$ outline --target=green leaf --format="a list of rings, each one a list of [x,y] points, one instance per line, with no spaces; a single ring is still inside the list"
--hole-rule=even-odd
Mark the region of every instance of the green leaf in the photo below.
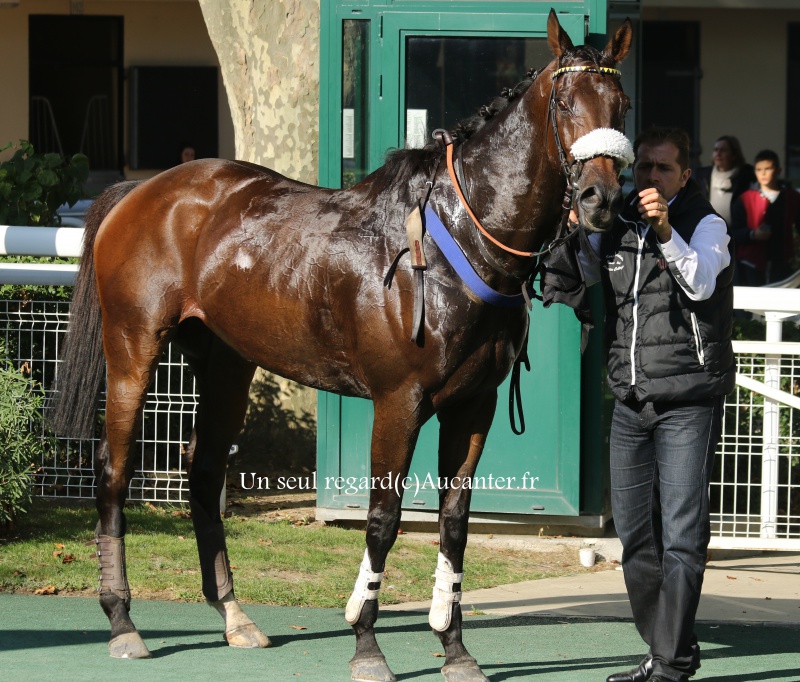
[[[58,185],[59,181],[59,176],[53,171],[48,169],[44,169],[38,174],[37,178],[38,182],[44,187],[52,187]]]
[[[25,187],[21,197],[23,201],[29,202],[39,198],[42,194],[43,191],[41,185],[37,184],[30,184]]]

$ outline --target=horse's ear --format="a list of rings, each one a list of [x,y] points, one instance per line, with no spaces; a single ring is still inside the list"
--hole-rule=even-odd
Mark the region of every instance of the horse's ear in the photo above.
[[[551,8],[548,18],[548,44],[553,54],[556,58],[560,58],[564,52],[573,48],[573,43],[561,26],[559,22],[555,11]]]
[[[625,59],[630,50],[632,39],[632,25],[630,19],[626,19],[616,32],[612,39],[610,39],[604,50],[604,54],[610,58],[614,63],[618,63]]]

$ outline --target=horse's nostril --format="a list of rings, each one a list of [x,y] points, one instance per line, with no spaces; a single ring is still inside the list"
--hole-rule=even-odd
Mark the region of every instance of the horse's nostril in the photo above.
[[[597,209],[602,202],[602,198],[593,185],[581,190],[578,200],[580,206],[583,210],[592,211]]]
[[[621,189],[614,188],[608,192],[593,186],[583,189],[578,198],[578,202],[582,210],[589,212],[608,211],[613,214],[617,214],[621,211],[623,202],[623,195]]]

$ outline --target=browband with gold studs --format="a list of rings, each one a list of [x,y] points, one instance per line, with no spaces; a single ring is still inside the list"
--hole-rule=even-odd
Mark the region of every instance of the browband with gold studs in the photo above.
[[[582,72],[606,74],[615,75],[613,76],[621,77],[621,71],[617,69],[608,67],[582,65],[584,66],[568,66],[557,69],[553,74],[553,79],[566,72]]]

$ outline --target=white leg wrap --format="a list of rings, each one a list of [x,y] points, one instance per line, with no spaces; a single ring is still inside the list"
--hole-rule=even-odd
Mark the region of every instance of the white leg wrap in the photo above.
[[[455,591],[454,586],[463,582],[463,573],[455,573],[450,561],[440,552],[438,556],[437,568],[435,574],[435,585],[433,589],[432,603],[429,615],[429,624],[436,631],[445,631],[450,624],[455,603],[459,603],[461,598],[461,591]]]
[[[365,550],[358,577],[355,583],[354,590],[346,605],[345,614],[346,621],[351,625],[356,623],[360,616],[365,601],[378,598],[381,582],[383,577],[383,573],[376,573],[372,571],[368,550]],[[377,589],[369,589],[369,583],[378,583]]]

